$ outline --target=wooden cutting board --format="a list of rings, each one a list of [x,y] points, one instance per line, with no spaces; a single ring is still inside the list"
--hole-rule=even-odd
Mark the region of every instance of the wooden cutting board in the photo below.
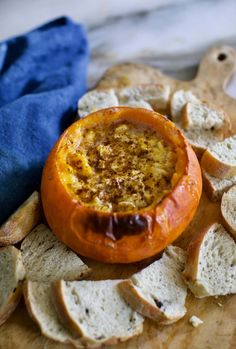
[[[236,349],[236,295],[216,298],[212,297],[199,300],[189,294],[187,300],[187,313],[184,318],[174,324],[167,326],[161,326],[150,320],[145,320],[144,329],[142,334],[124,343],[113,346],[103,346],[107,349],[223,349]],[[229,47],[223,46],[209,51],[200,64],[198,73],[195,79],[187,82],[174,80],[164,75],[156,69],[148,66],[136,64],[123,64],[115,66],[108,70],[96,88],[121,87],[131,85],[137,85],[141,83],[165,83],[170,85],[173,91],[177,89],[191,89],[198,97],[208,101],[212,101],[219,106],[224,108],[230,116],[236,133],[236,101],[225,94],[224,87],[232,75],[236,65],[236,56],[234,50]],[[69,345],[63,345],[49,340],[41,335],[37,327],[29,317],[22,299],[21,303],[8,321],[0,327],[0,349],[68,349],[73,347]],[[178,240],[177,244],[185,248],[192,236],[205,226],[217,220],[221,223],[219,204],[211,203],[203,193],[198,210],[191,224]],[[110,265],[84,259],[93,270],[92,279],[124,278],[150,263],[151,259],[130,265]],[[199,317],[205,322],[197,328],[192,327],[188,321],[193,314]],[[95,302],[95,298],[90,301]]]

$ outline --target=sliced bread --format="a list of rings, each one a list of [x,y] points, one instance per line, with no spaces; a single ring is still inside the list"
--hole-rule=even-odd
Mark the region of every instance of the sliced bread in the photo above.
[[[8,219],[0,228],[0,246],[4,246],[16,243],[20,241],[38,224],[40,216],[40,209],[39,194],[35,191]]]
[[[120,292],[130,306],[144,316],[150,318],[163,324],[169,324],[174,322],[183,317],[186,314],[185,301],[187,294],[187,288],[182,277],[181,271],[183,271],[185,263],[185,253],[182,249],[173,246],[169,246],[164,253],[161,259],[158,260],[134,275],[128,280],[122,281],[119,285]]]
[[[220,110],[216,109],[212,106],[200,101],[191,91],[178,90],[172,95],[170,104],[172,119],[183,132],[199,158],[208,147],[216,144],[230,134],[231,128],[231,124],[230,119],[227,114]]]
[[[56,237],[45,225],[41,224],[34,229],[24,240],[21,245],[22,257],[23,262],[26,272],[26,279],[39,282],[53,282],[60,279],[71,280],[79,279],[89,274],[90,270],[74,252],[56,238]]]
[[[21,294],[21,285],[25,275],[25,271],[23,265],[20,251],[12,246],[8,246],[0,249],[0,325],[6,321],[15,309],[20,300]]]
[[[210,130],[223,138],[229,135],[231,127],[231,123],[229,118],[227,114],[221,110],[217,109],[213,106],[208,105],[207,103],[201,102],[189,102],[183,107],[182,120],[182,124],[184,129],[192,129],[201,131]]]
[[[203,168],[202,170],[203,186],[206,193],[210,200],[214,202],[216,201],[220,201],[223,194],[225,192],[231,187],[236,184],[236,176],[234,176],[230,178],[220,179],[210,175]]]
[[[196,297],[201,298],[209,296],[216,296],[236,293],[236,245],[233,239],[226,231],[223,226],[215,222],[213,225],[199,233],[192,241],[189,246],[186,264],[183,274],[188,285],[191,290]]]
[[[87,115],[100,109],[102,109],[119,105],[119,102],[114,90],[115,89],[109,89],[105,90],[94,90],[87,93],[78,101],[78,113],[81,118],[87,116]]]
[[[221,203],[221,211],[224,221],[226,227],[232,234],[232,235],[236,237],[236,185],[234,185],[223,195]]]
[[[140,101],[131,100],[133,101],[129,101],[125,103],[121,103],[123,104],[119,106],[124,106],[138,108],[144,108],[149,110],[153,110],[153,109],[150,104],[143,100],[138,100]]]
[[[54,298],[56,307],[61,319],[71,328],[81,336],[81,341],[89,345],[99,344],[100,345],[104,343],[110,344],[114,344],[120,341],[124,341],[142,332],[143,328],[143,318],[128,306],[118,292],[117,285],[121,280],[89,281],[76,281],[68,282],[62,280],[57,282],[54,287]]]
[[[137,107],[160,111],[166,110],[169,102],[170,92],[170,87],[167,85],[149,84],[151,85],[142,85],[135,87],[118,88],[114,89],[102,90],[95,90],[91,91],[86,94],[79,100],[78,105],[78,113],[80,117],[84,117],[91,113],[101,109],[118,106],[122,106]]]
[[[177,90],[172,95],[170,101],[170,109],[172,120],[173,122],[182,124],[182,111],[184,106],[189,102],[193,102],[195,103],[200,102],[199,100],[191,91]]]
[[[41,283],[37,282],[25,281],[23,285],[23,290],[25,302],[28,311],[31,317],[39,326],[43,335],[53,340],[64,343],[70,343],[78,348],[82,348],[84,347],[79,339],[73,334],[68,330],[63,325],[58,318],[56,310],[54,306],[52,298],[51,285],[50,283]]]
[[[211,130],[199,130],[191,129],[185,130],[179,125],[177,125],[183,132],[189,143],[193,148],[198,158],[201,158],[202,154],[206,151],[207,148],[218,143],[218,142],[222,140],[222,138],[217,134]]]
[[[201,160],[201,167],[205,169],[209,174],[218,178],[228,178],[232,177],[236,175],[236,135],[234,135],[223,140],[223,141],[213,145],[208,148],[204,153]]]
[[[198,156],[199,158],[206,151],[208,147],[215,145],[229,135],[231,130],[231,123],[229,118],[227,114],[222,111],[210,106],[203,102],[197,101],[199,102],[188,102],[184,107],[182,111],[182,122],[176,125],[182,129],[186,137]]]
[[[120,89],[116,89],[116,93],[119,101],[119,105],[123,106],[122,105],[142,107],[143,102],[147,103],[152,108],[157,111],[162,111],[167,109],[170,97],[170,86],[167,85],[155,84],[146,85],[142,85],[135,87],[128,87]]]

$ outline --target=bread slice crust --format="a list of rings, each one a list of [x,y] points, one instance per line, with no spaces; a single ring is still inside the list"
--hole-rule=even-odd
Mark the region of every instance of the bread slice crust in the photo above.
[[[229,116],[222,110],[217,108],[213,105],[199,100],[189,91],[183,91],[179,90],[174,94],[172,99],[176,99],[175,95],[176,96],[182,93],[183,94],[181,103],[186,102],[179,113],[179,117],[177,119],[173,119],[181,129],[196,153],[197,157],[200,159],[209,146],[221,141],[226,137],[228,137],[231,133],[232,125]],[[193,114],[195,109],[195,114],[191,115],[192,112]],[[207,115],[211,113],[210,117]]]
[[[8,219],[0,228],[0,246],[5,246],[15,244],[20,241],[24,239],[27,234],[38,224],[40,216],[40,203],[39,194],[36,190]]]
[[[81,117],[85,117],[90,114],[100,109],[104,109],[110,107],[121,106],[125,106],[142,108],[159,111],[160,112],[166,112],[168,108],[170,96],[170,85],[154,84],[142,84],[137,86],[130,86],[121,88],[117,88],[101,89],[93,90],[85,94],[78,102],[78,115]]]
[[[22,294],[22,283],[20,280],[18,287],[11,293],[6,301],[4,306],[0,309],[0,326],[9,318],[16,308],[20,301]]]
[[[144,298],[140,296],[140,294],[131,280],[123,280],[118,286],[119,289],[122,295],[129,305],[139,313],[146,317],[151,319],[161,324],[166,325],[172,324],[182,318],[186,313],[186,309],[183,310],[182,314],[179,314],[179,316],[172,319],[168,319],[163,311],[157,307],[158,306],[153,305]]]
[[[187,255],[187,259],[184,272],[183,270],[183,275],[187,284],[193,293],[197,298],[202,298],[215,295],[224,295],[229,293],[217,291],[211,292],[209,287],[204,283],[204,279],[199,274],[199,269],[202,263],[200,259],[201,248],[204,248],[204,241],[208,234],[211,230],[215,231],[219,230],[223,230],[226,235],[233,243],[233,240],[219,223],[213,223],[201,231],[195,236],[191,242],[188,247]],[[236,269],[233,276],[236,281]],[[235,246],[235,253],[236,251],[236,244]],[[235,286],[235,293],[236,291],[236,284]]]
[[[56,236],[44,224],[40,224],[25,238],[21,245],[22,257],[26,272],[26,278],[32,281],[51,282],[61,279],[72,280],[77,280],[87,276],[91,271],[86,264],[84,264],[80,258],[64,244],[58,240]]]
[[[75,347],[79,349],[80,348],[84,348],[84,346],[81,342],[80,339],[75,337],[73,339],[73,334],[69,335],[67,339],[65,340],[60,340],[51,335],[50,336],[48,332],[44,330],[44,326],[42,326],[42,324],[34,309],[34,305],[32,300],[31,299],[31,290],[32,284],[33,282],[26,280],[25,280],[23,284],[23,293],[26,307],[29,314],[33,321],[36,322],[40,329],[42,334],[48,338],[63,343],[67,344],[71,344]]]
[[[13,246],[8,246],[0,248],[0,256],[3,254],[8,257],[6,258],[3,257],[1,268],[1,273],[7,273],[6,277],[8,277],[10,281],[7,285],[5,280],[1,276],[0,292],[3,292],[1,296],[0,319],[0,325],[4,323],[10,316],[13,312],[17,306],[21,298],[22,292],[22,281],[25,275],[25,271],[22,263],[20,251]],[[4,285],[2,285],[2,282],[5,282],[6,291],[4,293]],[[6,262],[10,264],[10,268],[7,268]],[[5,271],[3,270],[5,266]]]
[[[178,123],[182,123],[182,114],[184,106],[189,102],[197,102],[200,100],[189,90],[175,90],[170,99],[170,111],[172,119],[173,122]]]
[[[236,148],[236,136],[226,138],[223,142],[212,146],[207,149],[204,153],[201,159],[201,167],[205,169],[209,174],[218,178],[224,179],[225,178],[231,178],[236,175],[236,160],[235,156],[236,154],[232,154],[234,158],[231,163],[225,159],[223,159],[224,155],[226,157],[227,154],[222,154],[222,160],[218,155],[214,154],[215,150],[215,147],[220,146],[222,145],[220,144],[226,144],[231,141],[235,142],[235,146]]]
[[[231,166],[227,164],[221,162],[212,155],[209,150],[206,150],[203,155],[201,161],[201,165],[207,172],[213,176],[221,179],[230,178],[236,175],[236,166]]]
[[[121,294],[129,305],[143,316],[147,317],[162,324],[170,324],[175,322],[184,316],[186,312],[184,304],[187,293],[187,289],[182,277],[181,271],[184,269],[186,255],[185,251],[178,247],[170,245],[165,251],[160,259],[134,275],[128,280],[121,281],[118,285]],[[167,288],[173,288],[177,290],[174,299],[173,294],[167,292]],[[154,277],[158,277],[158,283],[157,287],[153,279]],[[168,276],[163,276],[163,274]]]
[[[231,178],[220,179],[210,175],[203,169],[202,168],[202,172],[203,186],[205,191],[209,199],[214,202],[217,202],[221,200],[223,194],[228,190],[234,185],[236,184],[236,176],[231,177]]]
[[[215,107],[214,105],[199,101],[198,103],[189,102],[183,107],[182,114],[182,124],[184,129],[195,128],[199,129],[200,131],[209,130],[215,133],[219,140],[224,138],[230,135],[231,129],[231,122],[229,117],[224,111],[220,109]],[[218,116],[218,121],[216,117],[211,120],[198,120],[203,122],[197,125],[197,124],[193,122],[190,115],[191,111],[191,107],[196,106],[201,108],[206,112],[210,113],[211,112]]]
[[[98,348],[105,344],[108,345],[114,345],[119,343],[125,341],[134,336],[134,334],[124,337],[120,338],[113,336],[108,339],[104,340],[95,340],[85,335],[82,330],[74,320],[68,310],[66,304],[64,300],[65,296],[64,291],[65,283],[62,279],[58,281],[52,286],[52,291],[54,303],[56,309],[59,317],[61,321],[66,327],[71,329],[75,333],[79,336],[80,339],[84,346],[94,348]],[[140,326],[138,330],[135,334],[135,336],[140,334],[143,330],[143,326]]]
[[[234,222],[233,220],[233,216],[234,218],[236,214],[236,185],[234,185],[225,193],[223,195],[221,203],[221,212],[225,226],[232,235],[236,238],[236,217]],[[234,195],[233,199],[230,195]],[[230,213],[231,217],[228,217]],[[228,206],[227,204],[228,201]]]

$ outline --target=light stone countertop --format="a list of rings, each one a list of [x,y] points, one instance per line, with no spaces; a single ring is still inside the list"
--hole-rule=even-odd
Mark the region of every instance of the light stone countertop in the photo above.
[[[166,73],[181,80],[194,78],[199,61],[209,47],[221,44],[227,44],[236,48],[236,0],[230,0],[115,0],[0,0],[0,40],[19,34],[58,16],[66,15],[84,24],[87,29],[91,52],[91,59],[89,67],[88,85],[91,89],[107,68],[117,63],[130,61],[149,64],[158,67]],[[226,89],[231,96],[236,97],[236,74]]]

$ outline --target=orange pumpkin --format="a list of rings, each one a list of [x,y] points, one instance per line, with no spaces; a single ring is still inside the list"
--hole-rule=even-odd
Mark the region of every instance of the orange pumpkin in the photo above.
[[[195,154],[183,135],[167,118],[155,112],[143,109],[123,107],[116,107],[98,111],[72,124],[62,135],[53,148],[48,158],[43,172],[41,188],[42,200],[45,215],[49,225],[58,238],[75,251],[84,256],[90,257],[100,261],[112,263],[128,263],[138,261],[154,255],[162,250],[182,233],[192,219],[199,203],[202,189],[202,183],[200,167]],[[105,133],[108,128],[119,123],[129,123],[138,128],[146,127],[154,132],[165,142],[172,147],[176,158],[174,170],[171,179],[171,189],[157,202],[152,202],[146,207],[138,207],[126,210],[108,211],[98,208],[94,205],[86,204],[80,198],[77,191],[68,186],[67,176],[68,156],[75,143],[78,150],[84,131],[101,126]],[[74,164],[69,164],[73,170]],[[78,175],[81,170],[77,168]]]

